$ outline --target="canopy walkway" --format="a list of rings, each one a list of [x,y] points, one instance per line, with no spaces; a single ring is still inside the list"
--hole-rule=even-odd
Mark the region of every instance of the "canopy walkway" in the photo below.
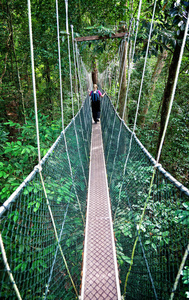
[[[63,132],[42,160],[42,174],[58,237],[57,242],[46,198],[42,187],[38,167],[33,171],[13,195],[4,204],[1,208],[1,232],[8,261],[8,266],[1,262],[1,276],[0,299],[17,299],[13,288],[15,282],[22,299],[76,299],[75,288],[78,296],[83,289],[83,299],[95,299],[95,295],[89,297],[86,291],[91,291],[97,295],[97,291],[93,285],[95,278],[99,278],[106,292],[116,290],[116,262],[113,252],[113,240],[111,228],[112,224],[100,226],[101,222],[109,222],[112,217],[116,244],[116,251],[119,268],[119,277],[121,284],[121,294],[124,293],[125,279],[130,265],[134,241],[139,234],[137,228],[142,209],[146,201],[150,181],[155,161],[135,136],[132,140],[131,149],[126,171],[122,178],[122,173],[129,148],[129,143],[132,133],[123,122],[121,132],[121,143],[117,143],[121,120],[116,113],[108,97],[106,95],[102,106],[101,122],[103,141],[111,203],[112,215],[106,216],[101,207],[110,213],[109,203],[100,204],[101,199],[107,192],[107,186],[102,188],[101,184],[105,179],[105,169],[101,173],[99,164],[105,165],[98,152],[102,150],[98,138],[94,137],[91,153],[91,166],[88,197],[89,205],[92,209],[92,215],[87,211],[87,227],[92,227],[92,237],[85,231],[85,237],[88,241],[88,247],[83,248],[87,191],[85,176],[88,183],[90,145],[91,135],[91,124],[90,99],[86,99],[80,111],[65,130],[68,149],[73,175],[73,180],[70,175],[64,137]],[[128,280],[126,293],[127,299],[169,299],[184,255],[187,250],[188,236],[188,213],[187,206],[189,191],[180,184],[160,166],[158,166],[152,190],[152,195],[148,203],[144,217],[131,271]],[[106,276],[106,271],[102,268],[98,271],[98,266],[92,262],[101,263],[104,257],[106,267],[109,267],[107,260],[111,262],[109,289],[100,276]],[[175,299],[184,299],[187,287],[179,276],[177,287],[174,293]],[[108,298],[107,294],[96,299],[119,299],[118,294]],[[95,124],[93,135],[99,134],[100,126]],[[80,158],[77,146],[74,123],[76,127],[79,144]],[[82,270],[82,254],[84,249],[84,270]],[[122,181],[124,183],[119,196],[119,188]],[[13,274],[14,282],[9,279],[9,274]],[[112,128],[112,122],[115,116],[115,124]],[[75,290],[72,284],[70,276],[74,282]],[[115,160],[115,151],[117,147],[117,156]],[[84,173],[81,166],[84,165]],[[108,238],[108,230],[111,234]],[[81,290],[81,280],[83,285]],[[106,252],[102,254],[101,250]]]
[[[1,221],[0,226],[0,299],[50,299],[66,300],[71,299],[93,300],[124,299],[146,299],[179,300],[188,298],[189,268],[187,259],[189,250],[188,238],[189,208],[189,190],[172,177],[148,152],[135,135],[135,130],[131,131],[117,113],[118,102],[115,109],[107,94],[102,101],[100,124],[92,125],[91,102],[88,96],[84,101],[78,60],[78,56],[73,60],[77,65],[81,96],[83,103],[75,117],[74,111],[69,41],[68,37],[70,77],[73,119],[64,130],[61,72],[60,44],[58,47],[61,99],[62,123],[63,131],[44,157],[20,186],[0,208]],[[35,84],[30,5],[28,3],[35,113],[37,110]],[[134,125],[135,129],[153,21],[153,17],[150,30]],[[140,0],[135,30],[135,39],[131,61],[133,62],[141,5]],[[188,16],[182,47],[183,52],[189,21]],[[58,4],[56,0],[58,44],[59,44]],[[126,50],[124,42],[121,60],[123,68],[126,59],[123,54]],[[128,66],[127,98],[130,80],[130,66]],[[69,37],[68,18],[66,18],[66,30]],[[83,80],[86,89],[90,86]],[[40,152],[38,141],[38,155],[40,159]],[[171,104],[175,93],[172,92]],[[155,11],[154,3],[153,16]],[[124,72],[120,69],[120,74]]]
[[[114,300],[121,299],[118,274],[117,262],[115,248],[111,211],[106,172],[104,158],[100,124],[93,124],[92,129],[92,134],[90,172],[89,179],[87,217],[85,235],[84,261],[82,287],[81,299],[116,299]]]

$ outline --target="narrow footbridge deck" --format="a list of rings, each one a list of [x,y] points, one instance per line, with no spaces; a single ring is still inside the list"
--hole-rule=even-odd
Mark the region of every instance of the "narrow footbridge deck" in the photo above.
[[[101,131],[101,124],[93,124],[92,129],[91,156],[90,166],[89,183],[86,226],[85,233],[84,255],[82,284],[81,293],[81,300],[93,299],[104,300],[102,299],[111,300],[121,299],[116,255],[113,229],[107,177],[104,156]]]

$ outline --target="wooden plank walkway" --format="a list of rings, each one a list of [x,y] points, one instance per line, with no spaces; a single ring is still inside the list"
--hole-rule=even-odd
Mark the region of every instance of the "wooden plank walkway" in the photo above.
[[[91,149],[89,182],[86,225],[85,234],[83,269],[83,274],[81,292],[81,300],[120,300],[121,298],[117,263],[113,230],[111,211],[108,187],[104,156],[102,140],[101,127],[99,123],[97,124],[93,124],[92,129],[92,136]]]

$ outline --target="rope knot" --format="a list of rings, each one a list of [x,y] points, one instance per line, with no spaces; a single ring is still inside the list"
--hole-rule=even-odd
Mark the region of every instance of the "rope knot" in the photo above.
[[[156,163],[154,166],[154,168],[161,167],[163,166],[159,163]]]
[[[42,171],[42,167],[41,164],[39,164],[35,166],[34,169],[36,171],[42,172],[40,171]]]

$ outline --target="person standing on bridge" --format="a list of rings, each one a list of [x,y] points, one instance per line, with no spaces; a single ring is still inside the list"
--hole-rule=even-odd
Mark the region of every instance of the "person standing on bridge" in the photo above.
[[[93,91],[88,90],[89,94],[90,97],[91,95],[91,102],[93,118],[95,123],[97,123],[99,121],[100,115],[100,97],[105,97],[103,96],[107,93],[102,94],[97,88],[97,84],[93,84]]]

